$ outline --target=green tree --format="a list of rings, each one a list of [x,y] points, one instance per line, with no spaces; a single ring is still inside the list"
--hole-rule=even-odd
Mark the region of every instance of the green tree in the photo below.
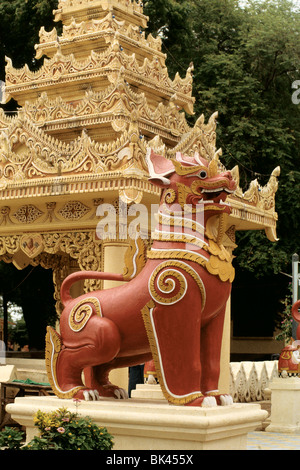
[[[239,164],[242,187],[246,190],[251,180],[257,178],[263,186],[275,167],[281,165],[280,184],[276,199],[277,209],[279,214],[278,229],[279,242],[275,244],[269,243],[263,232],[251,232],[238,234],[239,244],[237,262],[240,267],[261,276],[288,270],[292,253],[299,248],[300,200],[299,196],[300,178],[300,107],[292,103],[292,83],[299,78],[300,62],[300,44],[299,40],[300,12],[290,0],[276,0],[250,1],[242,8],[237,0],[193,0],[181,3],[174,0],[159,2],[148,0],[145,4],[145,11],[150,14],[156,8],[156,15],[162,18],[161,22],[155,21],[149,25],[157,29],[153,33],[163,35],[163,44],[167,44],[172,53],[168,60],[175,68],[178,61],[186,69],[190,62],[194,63],[195,118],[203,113],[208,117],[218,109],[219,123],[217,133],[218,144],[223,150],[223,159],[228,169]],[[180,13],[182,22],[188,22],[188,26],[178,28],[178,35],[171,34],[174,16],[178,19]]]
[[[162,49],[167,55],[168,68],[170,76],[174,76],[177,72],[185,74],[188,62],[188,57],[186,54],[190,47],[193,34],[191,18],[194,11],[193,2],[186,0],[181,1],[173,0],[148,0],[144,2],[144,13],[148,15],[149,19],[147,33],[152,32],[155,36],[159,35],[162,40]]]
[[[0,37],[0,79],[5,80],[5,56],[12,58],[14,66],[17,68],[21,67],[27,63],[29,67],[33,69],[39,67],[40,61],[35,61],[35,52],[34,45],[39,42],[39,31],[41,26],[45,26],[48,31],[54,27],[52,11],[57,8],[58,0],[1,0],[0,5],[0,16],[1,20]]]
[[[1,0],[0,5],[0,16],[1,20],[0,37],[0,80],[5,81],[5,73],[6,57],[12,59],[14,67],[19,68],[27,64],[31,70],[36,70],[43,64],[43,58],[35,60],[35,50],[34,46],[39,42],[39,30],[43,25],[49,32],[54,26],[60,31],[61,24],[53,22],[53,10],[57,8],[58,4],[58,0]],[[14,112],[18,106],[15,100],[11,99],[9,103],[1,104],[0,107],[7,111]]]

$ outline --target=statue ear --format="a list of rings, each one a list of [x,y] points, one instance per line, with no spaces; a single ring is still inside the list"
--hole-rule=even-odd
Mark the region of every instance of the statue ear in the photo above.
[[[166,187],[170,185],[170,180],[166,177],[175,172],[174,166],[171,160],[169,160],[162,156],[155,153],[152,149],[148,149],[146,157],[149,173],[149,181],[154,184],[160,187]]]

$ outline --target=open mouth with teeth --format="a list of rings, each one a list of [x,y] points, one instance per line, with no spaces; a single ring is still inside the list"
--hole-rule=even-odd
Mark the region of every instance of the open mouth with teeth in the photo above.
[[[227,209],[229,212],[230,204],[226,200],[227,196],[233,193],[234,191],[224,187],[220,187],[211,189],[201,188],[198,192],[202,195],[198,200],[197,204],[203,204],[205,209],[212,209],[212,207],[216,210],[223,210]]]
[[[218,203],[226,202],[225,201],[228,195],[233,193],[233,191],[223,187],[220,188],[208,189],[201,188],[201,192],[202,200],[198,202],[200,203],[201,202],[205,203],[209,202]]]

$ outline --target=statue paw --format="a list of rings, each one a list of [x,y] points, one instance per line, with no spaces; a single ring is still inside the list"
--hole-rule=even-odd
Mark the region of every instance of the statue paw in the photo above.
[[[217,406],[217,402],[215,397],[213,396],[205,396],[202,403],[202,407],[212,407]]]
[[[214,407],[218,405],[214,396],[202,396],[198,398],[197,398],[194,400],[185,404],[185,406],[193,406],[204,407],[208,408],[209,407]]]
[[[229,395],[220,395],[220,402],[221,406],[228,406],[233,405],[233,400],[231,396]]]
[[[96,389],[84,389],[79,391],[73,398],[77,398],[81,400],[88,401],[97,401],[102,398],[107,397],[119,399],[128,399],[128,394],[124,389],[114,386],[109,385],[105,385]]]
[[[233,404],[233,400],[231,396],[232,395],[225,394],[221,394],[217,391],[213,391],[215,392],[207,392],[205,399],[212,398],[215,400],[216,405],[223,406],[229,406]]]

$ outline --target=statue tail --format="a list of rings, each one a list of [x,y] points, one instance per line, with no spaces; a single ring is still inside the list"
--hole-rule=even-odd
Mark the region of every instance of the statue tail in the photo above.
[[[105,273],[94,271],[79,271],[81,272],[76,272],[69,275],[63,282],[61,288],[61,302],[65,307],[69,301],[73,300],[73,299],[70,293],[70,289],[74,283],[81,280],[92,279],[103,280],[122,281],[126,280],[122,274],[109,273]]]

